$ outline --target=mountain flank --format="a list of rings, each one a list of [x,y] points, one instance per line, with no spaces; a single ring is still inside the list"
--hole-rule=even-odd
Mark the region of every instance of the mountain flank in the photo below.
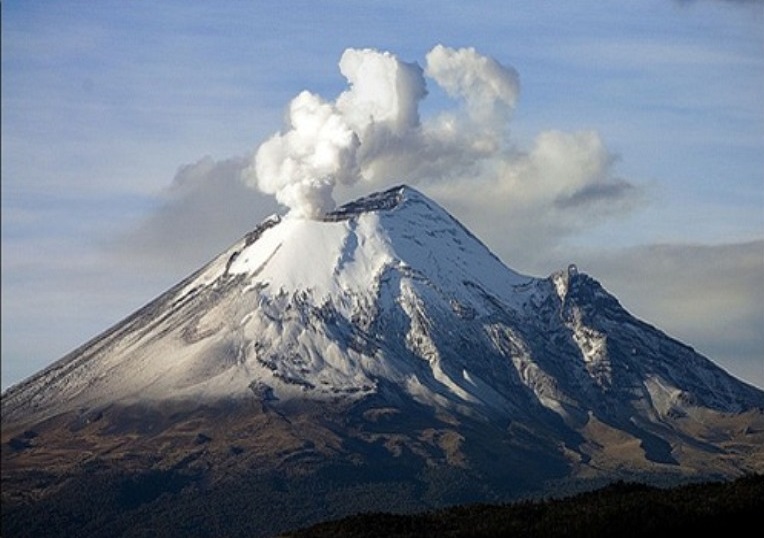
[[[573,484],[636,479],[678,483],[764,473],[764,393],[727,374],[706,357],[631,314],[594,278],[571,266],[542,279],[512,271],[450,214],[414,188],[400,186],[356,200],[316,220],[272,216],[199,270],[115,326],[2,395],[2,493],[4,526],[42,536],[43,527],[80,535],[127,535],[159,525],[165,529],[183,513],[177,534],[262,536],[361,511],[413,512],[464,503],[503,502]]]

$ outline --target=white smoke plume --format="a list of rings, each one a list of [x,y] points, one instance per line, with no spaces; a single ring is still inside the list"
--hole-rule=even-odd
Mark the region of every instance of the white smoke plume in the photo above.
[[[253,166],[248,171],[248,181],[254,180],[262,192],[275,195],[278,201],[288,207],[294,215],[312,218],[334,208],[332,192],[336,184],[352,184],[363,177],[361,147],[366,155],[384,140],[404,137],[419,126],[418,102],[426,93],[422,71],[417,65],[401,62],[393,55],[370,50],[347,49],[339,62],[341,72],[349,82],[350,88],[341,94],[334,103],[325,102],[320,97],[305,91],[296,97],[290,104],[286,131],[275,135],[261,145],[256,153]]]
[[[354,184],[365,183],[367,190],[401,182],[426,185],[428,191],[453,208],[499,206],[520,216],[546,215],[544,225],[552,234],[582,226],[599,212],[605,214],[623,210],[634,199],[635,187],[612,174],[613,158],[596,132],[567,133],[556,131],[540,132],[529,151],[520,151],[510,138],[508,126],[520,92],[518,72],[470,48],[454,49],[438,44],[426,56],[425,68],[399,60],[394,54],[368,49],[346,49],[339,62],[340,73],[348,80],[348,88],[332,102],[304,90],[290,104],[284,129],[261,144],[244,174],[246,182],[273,196],[295,216],[314,219],[335,207],[333,195],[337,186],[354,195]],[[452,104],[430,118],[420,119],[419,104],[427,95],[427,79],[435,83],[452,99]]]
[[[324,102],[320,97],[304,91],[291,102],[289,110],[289,130],[282,134],[277,134],[262,144],[256,153],[255,162],[257,185],[263,192],[275,195],[278,201],[293,210],[298,216],[313,217],[333,208],[332,191],[337,182],[355,182],[357,177],[356,151],[360,143],[358,136],[350,127],[334,105]]]
[[[418,103],[426,94],[425,83],[420,66],[402,62],[390,53],[381,53],[368,49],[363,50],[349,49],[343,53],[339,63],[340,71],[350,84],[350,89],[342,93],[337,100],[337,108],[362,138],[371,126],[386,129],[395,135],[402,135],[410,129],[416,128],[419,124]]]

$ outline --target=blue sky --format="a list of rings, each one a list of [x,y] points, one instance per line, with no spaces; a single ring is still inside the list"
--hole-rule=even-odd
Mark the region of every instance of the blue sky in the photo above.
[[[692,346],[738,377],[764,388],[764,26],[764,3],[757,1],[529,2],[31,2],[11,0],[2,2],[2,385],[4,389],[57,359],[115,323],[209,260],[278,207],[273,199],[245,186],[239,176],[261,142],[282,128],[288,102],[304,89],[333,101],[348,86],[337,65],[346,48],[373,48],[422,65],[433,46],[470,47],[519,73],[520,95],[501,139],[506,151],[532,157],[551,133],[576,142],[589,132],[604,160],[600,171],[612,185],[629,186],[606,206],[591,200],[562,208],[553,201],[567,179],[540,174],[499,195],[490,180],[475,184],[468,197],[458,195],[471,178],[423,179],[414,182],[476,232],[512,268],[541,277],[572,262],[601,281],[632,312]],[[424,121],[459,106],[431,80],[419,110]],[[361,184],[337,195],[339,201],[377,186]],[[556,164],[575,169],[562,152]]]

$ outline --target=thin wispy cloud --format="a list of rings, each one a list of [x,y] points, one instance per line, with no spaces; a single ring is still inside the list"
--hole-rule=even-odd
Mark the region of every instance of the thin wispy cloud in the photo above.
[[[194,163],[182,166],[178,170],[170,186],[161,193],[161,204],[134,228],[118,236],[107,248],[118,259],[123,259],[125,264],[143,266],[149,264],[157,271],[168,271],[176,275],[178,267],[192,268],[200,266],[237,239],[244,231],[255,227],[265,215],[277,212],[278,208],[274,200],[247,188],[240,178],[248,163],[247,158],[234,157],[218,161],[208,156]]]

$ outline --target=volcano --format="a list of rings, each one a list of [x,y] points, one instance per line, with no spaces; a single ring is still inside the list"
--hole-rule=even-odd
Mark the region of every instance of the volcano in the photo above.
[[[272,216],[200,270],[101,335],[2,395],[2,469],[3,527],[40,536],[66,531],[86,535],[126,534],[145,527],[176,535],[265,535],[332,517],[368,510],[411,511],[467,502],[501,501],[625,478],[672,482],[764,472],[764,392],[735,379],[693,349],[629,314],[596,280],[571,266],[542,279],[512,271],[452,216],[417,190],[402,186],[356,200],[316,220]]]

